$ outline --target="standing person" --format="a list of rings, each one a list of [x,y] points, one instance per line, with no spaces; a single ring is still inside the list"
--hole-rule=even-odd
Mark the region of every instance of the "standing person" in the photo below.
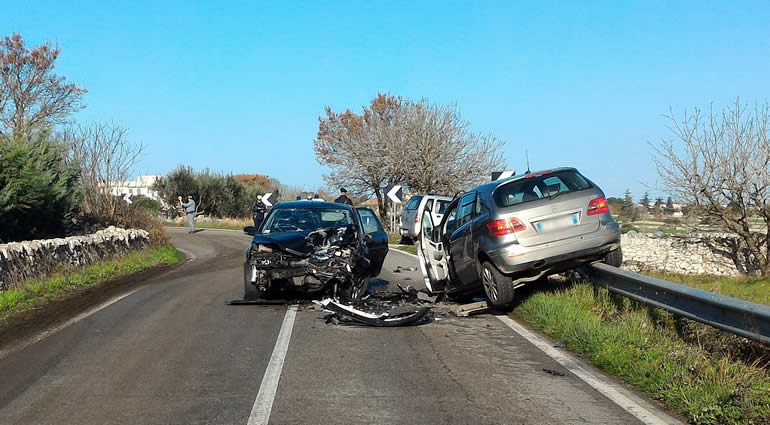
[[[187,196],[188,202],[184,203],[182,201],[182,196],[179,196],[178,199],[180,203],[180,207],[183,208],[187,216],[188,224],[188,233],[192,233],[195,232],[195,227],[194,222],[196,209],[196,205],[191,194]]]
[[[258,195],[251,207],[251,210],[254,223],[255,230],[259,227],[264,218],[266,211],[266,207],[262,200],[262,195]]]
[[[347,196],[347,191],[343,186],[340,190],[341,195],[333,202],[338,203],[349,205],[353,206],[353,204],[352,200]]]

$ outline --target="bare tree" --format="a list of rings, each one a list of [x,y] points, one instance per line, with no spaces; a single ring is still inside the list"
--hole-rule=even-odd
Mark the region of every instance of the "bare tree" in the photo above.
[[[764,276],[770,275],[770,251],[766,248],[770,235],[770,150],[768,127],[769,113],[768,104],[757,105],[751,110],[736,100],[734,105],[719,112],[709,111],[708,115],[699,109],[678,119],[672,112],[667,116],[669,127],[676,138],[652,146],[654,150],[654,160],[665,189],[679,200],[692,205],[697,212],[720,224],[726,230],[737,235],[744,241],[753,261]],[[764,232],[752,231],[750,220],[758,216],[766,225]]]
[[[83,108],[80,97],[88,91],[66,82],[66,78],[54,73],[55,63],[61,50],[47,42],[32,50],[26,49],[24,40],[18,33],[0,39],[0,139],[9,139],[18,140],[36,130],[65,122],[72,113]]]
[[[486,180],[491,171],[504,168],[501,151],[503,143],[493,135],[481,135],[470,132],[468,122],[462,119],[456,106],[433,106],[426,100],[415,102],[388,94],[378,94],[360,115],[352,112],[335,113],[327,106],[324,117],[319,118],[319,132],[314,144],[317,160],[332,170],[325,177],[328,184],[345,187],[358,195],[373,194],[377,198],[380,217],[387,219],[384,190],[387,185],[405,184],[414,192],[439,192],[452,194]]]
[[[123,201],[112,195],[111,190],[119,182],[125,181],[129,178],[134,166],[144,149],[141,143],[134,143],[127,138],[128,130],[118,124],[93,122],[85,125],[79,125],[65,129],[60,136],[68,148],[71,160],[79,165],[82,170],[81,175],[81,183],[85,190],[83,202],[83,211],[87,214],[97,215],[105,217],[114,217],[119,203]]]
[[[325,117],[319,118],[319,130],[314,145],[317,160],[331,169],[330,173],[323,177],[328,185],[338,187],[342,186],[356,194],[373,194],[377,199],[380,216],[384,219],[387,215],[384,196],[384,187],[401,182],[402,160],[393,161],[393,153],[402,151],[398,147],[402,140],[398,135],[397,127],[403,125],[404,120],[396,117],[401,113],[405,100],[386,94],[379,94],[371,102],[369,108],[364,108],[362,114],[358,115],[348,110],[343,113],[335,113],[328,106],[325,110]]]
[[[445,106],[433,105],[424,99],[417,103],[408,105],[406,128],[407,135],[397,156],[401,161],[405,182],[411,190],[417,192],[453,194],[488,180],[491,171],[505,169],[505,163],[501,154],[504,143],[491,134],[484,135],[473,133],[469,130],[470,123],[462,118],[456,105]]]

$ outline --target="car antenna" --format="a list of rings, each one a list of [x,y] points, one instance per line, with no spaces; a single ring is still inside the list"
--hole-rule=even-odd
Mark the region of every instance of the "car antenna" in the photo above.
[[[525,152],[527,167],[525,174],[531,174],[530,167],[528,156],[528,152],[527,148],[525,148]]]

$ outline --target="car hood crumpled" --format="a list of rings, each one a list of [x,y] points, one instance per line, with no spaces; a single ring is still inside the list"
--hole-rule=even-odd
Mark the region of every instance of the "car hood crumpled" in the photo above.
[[[253,244],[271,245],[271,244],[276,246],[282,250],[293,254],[300,253],[303,255],[308,255],[312,249],[306,245],[306,233],[298,232],[290,232],[288,233],[277,233],[272,235],[264,234],[258,234],[253,237]]]

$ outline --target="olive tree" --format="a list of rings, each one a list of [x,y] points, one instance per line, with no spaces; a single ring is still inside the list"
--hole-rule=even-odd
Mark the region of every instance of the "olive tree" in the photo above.
[[[770,251],[766,248],[770,235],[770,150],[770,143],[768,131],[769,109],[766,103],[749,108],[737,100],[734,104],[720,111],[697,109],[678,118],[672,111],[666,118],[674,137],[653,145],[655,165],[665,190],[679,200],[691,205],[697,213],[720,225],[724,230],[737,235],[743,240],[750,255],[749,259],[764,276],[770,275]],[[752,228],[751,218],[759,218],[764,224],[764,230],[758,231]]]

